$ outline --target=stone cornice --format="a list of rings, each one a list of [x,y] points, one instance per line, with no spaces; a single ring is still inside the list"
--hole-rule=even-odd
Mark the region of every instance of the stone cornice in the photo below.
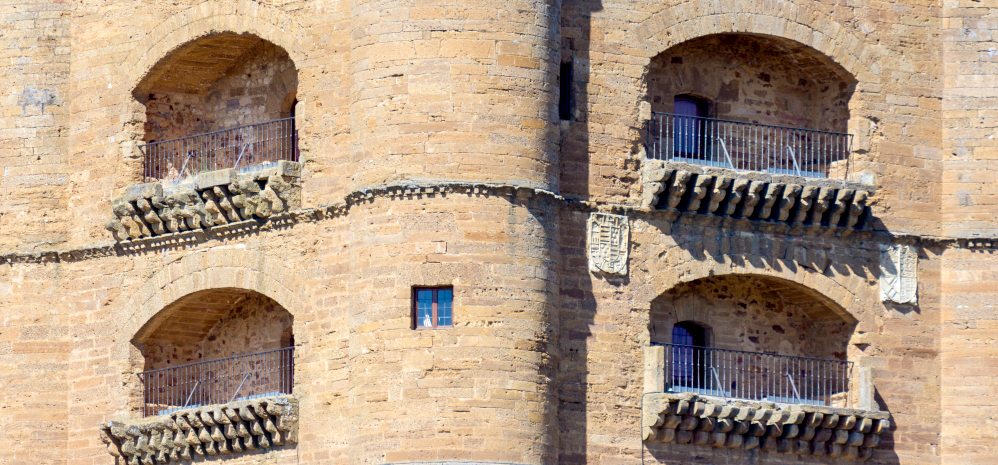
[[[124,195],[112,201],[113,218],[105,226],[119,242],[158,237],[189,231],[205,230],[253,219],[264,219],[300,207],[300,164],[281,160],[271,165],[242,172],[234,169],[225,169],[201,173],[184,183],[154,182],[131,186]]]
[[[149,465],[203,460],[207,456],[229,455],[273,448],[297,442],[298,424],[298,404],[296,399],[288,394],[248,400],[236,401],[225,404],[182,409],[165,415],[121,422],[115,421],[99,424],[100,437],[111,456],[122,459],[125,465]]]
[[[781,234],[809,234],[808,230],[770,222],[760,222],[741,219],[712,218],[706,215],[685,214],[624,204],[608,204],[570,198],[551,191],[527,185],[483,183],[452,181],[403,181],[396,183],[367,187],[350,192],[342,202],[316,207],[295,209],[272,215],[265,219],[256,218],[216,225],[207,229],[189,230],[152,237],[86,246],[65,250],[55,250],[32,252],[15,252],[0,255],[0,264],[77,262],[104,257],[128,255],[188,247],[215,240],[229,240],[269,230],[292,227],[298,223],[308,223],[343,217],[354,207],[372,202],[377,199],[399,200],[463,195],[515,199],[549,201],[569,210],[580,211],[606,211],[648,220],[662,219],[708,225],[720,225]],[[926,246],[949,247],[982,251],[992,251],[998,247],[998,238],[952,238],[911,235],[895,235],[882,231],[855,231],[856,236],[867,236],[889,242],[904,242]]]
[[[870,209],[867,202],[873,191],[872,186],[848,182],[722,169],[669,161],[646,160],[642,168],[642,206],[649,209],[658,209],[675,214],[703,215],[718,218],[729,218],[783,225],[796,228],[833,230],[836,234],[848,235],[855,231],[869,229]]]
[[[868,459],[880,441],[880,435],[891,427],[888,412],[803,405],[780,404],[769,402],[731,400],[686,393],[648,393],[643,398],[643,440],[649,443],[678,444],[748,450],[758,449],[765,452],[786,453],[853,459]]]

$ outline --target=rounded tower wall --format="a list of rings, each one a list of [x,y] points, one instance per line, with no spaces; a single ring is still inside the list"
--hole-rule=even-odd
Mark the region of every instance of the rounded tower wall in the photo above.
[[[353,212],[353,233],[342,265],[354,270],[344,304],[349,342],[350,411],[354,413],[354,463],[409,463],[450,461],[537,464],[553,463],[555,408],[553,383],[555,315],[551,246],[553,207],[542,198],[470,195],[466,193],[452,193],[419,199],[381,199]],[[427,329],[410,310],[414,287],[449,287],[453,289],[452,326]]]
[[[405,180],[468,180],[553,188],[557,163],[556,90],[552,88],[556,70],[558,9],[544,0],[520,0],[492,5],[463,2],[459,5],[423,5],[412,1],[388,5],[380,1],[354,2],[351,65],[352,80],[350,114],[352,169],[347,172],[356,187]]]

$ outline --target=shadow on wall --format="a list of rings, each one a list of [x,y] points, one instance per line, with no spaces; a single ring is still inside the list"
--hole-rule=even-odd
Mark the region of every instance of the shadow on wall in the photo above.
[[[871,283],[879,282],[884,272],[881,262],[885,248],[902,241],[888,233],[878,232],[845,236],[832,233],[819,226],[797,226],[789,228],[780,225],[741,219],[723,219],[701,214],[685,214],[678,219],[652,214],[641,219],[675,242],[692,260],[730,266],[734,268],[759,269],[792,273],[805,272],[837,277],[856,277]],[[903,314],[921,312],[919,305],[882,302],[888,309]],[[916,247],[919,259],[927,259],[929,255],[937,255],[942,251],[929,248],[922,250]],[[883,226],[877,218],[869,218],[870,223]]]
[[[587,272],[585,235],[577,232],[586,230],[586,214],[579,212],[564,212],[560,232],[560,260],[565,274],[560,279],[560,318],[559,345],[561,358],[557,382],[559,396],[558,401],[559,452],[557,462],[565,465],[590,463],[588,418],[591,413],[588,398],[589,373],[587,364],[596,306],[591,275]],[[561,14],[562,48],[562,70],[570,69],[571,85],[562,84],[561,89],[572,91],[570,96],[561,95],[562,129],[560,167],[560,185],[563,195],[580,197],[587,200],[590,196],[590,97],[587,91],[591,72],[590,55],[592,14],[603,10],[602,0],[583,0],[563,3]]]
[[[613,418],[639,418],[640,396],[624,396],[608,406],[589,402],[603,393],[591,391],[596,380],[589,373],[590,357],[606,357],[591,329],[600,324],[596,318],[597,299],[601,308],[622,294],[628,279],[616,279],[597,284],[586,270],[586,231],[586,213],[565,212],[560,233],[561,287],[560,301],[559,450],[558,464],[581,464],[597,462],[603,454],[615,457],[634,456],[640,452],[629,445],[599,443],[592,438],[615,432],[590,430],[600,421],[605,429]],[[867,282],[875,282],[879,276],[880,247],[893,239],[887,234],[865,235],[861,238],[830,235],[821,230],[807,232],[781,231],[763,224],[722,226],[719,218],[683,218],[677,221],[653,214],[643,219],[672,238],[691,260],[737,267],[857,277]],[[855,80],[836,69],[825,69],[830,85],[800,76],[763,76],[760,72],[746,78],[746,83],[716,80],[715,98],[723,104],[713,108],[714,116],[733,117],[743,110],[746,119],[760,123],[794,125],[844,132],[850,117],[847,105],[855,88]],[[568,61],[573,78],[569,112],[562,111],[561,187],[564,195],[591,198],[590,96],[587,92],[590,70],[591,15],[604,9],[601,1],[566,2],[562,9],[563,59],[562,78]],[[699,446],[641,444],[640,459],[669,464],[785,464],[789,459],[799,463],[816,464],[839,463],[833,459],[751,451],[719,451]],[[758,351],[774,351],[791,342],[786,334],[795,329],[806,337],[824,331],[819,325],[808,325],[798,318],[791,318],[791,328],[772,328],[781,324],[769,322],[769,337],[784,330],[770,341],[759,335]],[[826,321],[839,336],[829,347],[809,346],[805,354],[845,358],[848,341],[857,323],[839,318]],[[818,66],[803,51],[790,46],[783,39],[751,36],[736,44],[740,49],[754,49],[767,40],[796,54],[800,66]],[[881,445],[869,463],[896,464],[900,461],[893,449],[893,430],[883,433]],[[797,101],[776,98],[771,102],[757,101],[746,95],[754,86],[769,93],[784,89],[800,97]],[[695,75],[703,70],[689,70],[689,75],[678,78],[677,92],[697,92]],[[658,102],[650,102],[656,111],[668,111],[672,101],[660,96]],[[869,225],[876,231],[884,231],[883,224],[871,217]],[[640,439],[640,424],[633,425],[634,441]],[[875,396],[881,410],[889,410],[883,398]],[[659,80],[654,87],[659,90],[672,84]],[[726,43],[739,38],[711,38]],[[668,69],[674,60],[670,57],[662,67]],[[643,128],[646,122],[635,122],[636,127]],[[807,114],[799,114],[801,109],[813,110]],[[740,102],[751,107],[736,108]]]
[[[561,23],[562,35],[562,74],[559,79],[572,81],[561,83],[560,110],[562,122],[560,184],[563,193],[587,199],[591,196],[590,175],[590,100],[588,92],[588,84],[591,71],[590,55],[591,15],[603,9],[602,0],[587,0],[576,2],[565,2],[562,8]],[[563,95],[567,91],[569,95]]]

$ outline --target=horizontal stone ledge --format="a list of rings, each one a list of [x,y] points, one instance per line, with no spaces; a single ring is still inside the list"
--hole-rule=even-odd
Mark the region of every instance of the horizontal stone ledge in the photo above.
[[[543,198],[565,202],[569,201],[551,192],[527,186],[515,185],[463,182],[416,183],[404,183],[369,187],[352,192],[340,203],[305,209],[288,207],[281,211],[271,210],[267,216],[260,216],[258,206],[255,215],[243,215],[233,220],[221,220],[213,222],[210,227],[199,226],[177,230],[170,229],[159,234],[148,234],[144,231],[136,238],[126,237],[118,240],[117,246],[127,252],[143,251],[165,246],[199,242],[205,236],[216,237],[235,236],[260,229],[266,225],[285,225],[301,221],[312,221],[343,216],[354,206],[371,203],[377,199],[399,200],[416,198],[443,197],[450,195],[464,195],[472,197],[497,197],[522,199]],[[118,227],[108,224],[108,230]],[[128,220],[120,220],[124,225]],[[195,205],[196,212],[201,209]],[[207,209],[212,212],[209,205]]]
[[[880,435],[891,427],[889,412],[831,407],[727,399],[688,393],[650,393],[643,397],[643,440],[648,443],[687,444],[706,447],[751,450],[756,449],[766,452],[803,454],[862,460],[869,458],[880,441]]]
[[[211,405],[180,409],[163,415],[127,421],[113,421],[99,424],[100,436],[110,455],[123,460],[125,465],[153,465],[188,462],[212,456],[221,456],[274,448],[297,442],[298,428],[298,402],[292,395],[277,395],[254,399],[235,401],[224,404]]]
[[[873,192],[872,186],[856,183],[717,168],[678,162],[645,159],[642,169],[642,206],[647,209],[659,209],[682,213],[700,214],[821,228],[835,228],[847,231],[863,229],[870,223],[870,211],[867,203]]]
[[[449,193],[488,197],[511,197],[548,200],[558,207],[573,211],[603,211],[636,217],[650,217],[669,213],[637,206],[601,203],[568,198],[557,193],[527,185],[481,183],[457,181],[425,181],[421,182],[403,182],[359,189],[348,194],[344,201],[307,208],[297,208],[273,215],[264,220],[256,218],[205,229],[190,230],[162,235],[66,249],[0,254],[0,264],[75,262],[98,258],[162,249],[178,245],[189,245],[211,240],[238,237],[248,231],[264,230],[273,226],[287,227],[300,222],[315,222],[346,215],[353,206],[373,202],[376,198],[396,200],[437,196],[444,197]],[[963,248],[988,251],[998,246],[998,238],[956,237],[941,237],[922,235],[895,235],[867,228],[865,231],[886,241],[919,244],[924,247]],[[710,219],[701,214],[695,218]],[[762,225],[773,223],[755,223]]]

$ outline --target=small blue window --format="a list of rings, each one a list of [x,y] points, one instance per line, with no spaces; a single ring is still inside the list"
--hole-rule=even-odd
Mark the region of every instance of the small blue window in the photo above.
[[[414,329],[429,329],[453,326],[453,287],[416,287],[413,291],[413,305]]]

